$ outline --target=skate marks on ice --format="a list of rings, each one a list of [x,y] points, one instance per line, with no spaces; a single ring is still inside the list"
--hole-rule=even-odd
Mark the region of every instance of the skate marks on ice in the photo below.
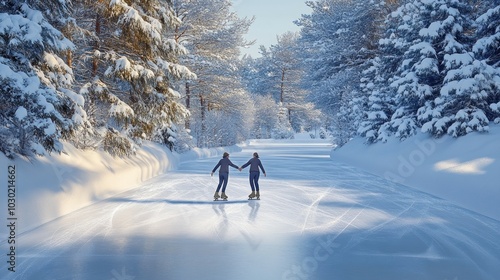
[[[122,194],[123,198],[112,198],[63,217],[25,234],[19,240],[25,247],[19,259],[19,273],[14,274],[14,279],[112,279],[117,272],[124,272],[135,279],[221,279],[238,279],[241,274],[254,275],[245,264],[250,263],[263,251],[269,251],[267,260],[270,264],[273,257],[268,246],[262,247],[262,236],[252,229],[252,224],[258,221],[260,204],[246,200],[236,204],[220,203],[205,204],[201,203],[182,203],[186,198],[180,197],[172,203],[151,195],[151,189],[163,190],[152,185],[150,189],[146,188]],[[230,263],[232,267],[214,273],[214,267],[220,267],[221,263]],[[242,262],[235,262],[238,258]]]
[[[496,265],[500,260],[500,244],[494,240],[500,238],[500,226],[499,222],[461,208],[435,197],[345,165],[328,163],[313,155],[316,160],[309,165],[298,166],[293,171],[285,170],[287,180],[277,180],[267,184],[277,187],[269,191],[268,200],[272,200],[282,224],[287,225],[293,238],[292,244],[300,244],[298,254],[290,258],[291,263],[281,276],[285,279],[500,279],[500,268]],[[303,156],[296,157],[287,151],[290,156],[287,161],[303,161]],[[285,160],[273,158],[278,166],[289,166]]]
[[[262,200],[249,200],[248,173],[231,171],[228,188],[229,201],[211,201],[217,180],[208,174],[217,159],[205,159],[181,165],[180,170],[156,178],[139,187],[65,216],[21,236],[19,241],[24,247],[19,258],[19,272],[13,279],[113,279],[117,273],[140,279],[387,279],[500,279],[498,264],[500,260],[500,226],[498,222],[454,206],[437,198],[388,181],[348,166],[331,163],[328,157],[330,148],[325,143],[308,143],[268,141],[251,142],[241,153],[231,153],[231,160],[237,164],[245,163],[255,151],[259,151],[268,175],[260,180]]]
[[[330,275],[335,275],[337,279],[456,279],[499,279],[500,270],[496,264],[500,259],[500,247],[496,241],[500,236],[500,228],[498,222],[454,206],[434,197],[421,194],[408,195],[400,189],[390,194],[383,189],[378,193],[368,193],[368,189],[360,183],[359,188],[365,191],[354,194],[349,190],[339,189],[337,193],[344,193],[345,197],[330,197],[321,192],[316,193],[317,199],[311,198],[309,209],[303,212],[303,222],[297,242],[303,249],[286,271],[282,279],[326,279]],[[334,216],[323,215],[324,211],[330,214],[337,212]],[[388,190],[399,186],[388,186]]]

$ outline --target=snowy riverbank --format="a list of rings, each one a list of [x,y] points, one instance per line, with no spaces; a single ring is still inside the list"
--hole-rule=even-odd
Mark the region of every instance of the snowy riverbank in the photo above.
[[[184,161],[215,156],[226,151],[241,151],[240,147],[236,146],[212,149],[195,149],[183,154],[173,153],[163,146],[153,143],[145,142],[143,146],[138,150],[137,155],[129,158],[117,158],[101,151],[81,151],[68,144],[65,144],[64,153],[51,155],[46,157],[38,157],[30,161],[22,158],[10,160],[0,153],[0,169],[2,173],[2,181],[7,183],[8,171],[8,166],[15,166],[15,196],[16,202],[15,215],[18,219],[18,227],[17,232],[22,232],[101,200],[136,187],[141,183],[156,176],[177,168],[179,164]],[[6,199],[1,199],[0,204],[0,219],[6,220],[7,210]],[[2,196],[7,195],[6,187]],[[210,170],[206,170],[208,175]]]
[[[393,139],[383,144],[365,145],[362,139],[355,139],[339,149],[332,151],[331,157],[334,162],[344,163],[355,166],[390,180],[404,184],[445,199],[463,207],[493,218],[500,220],[500,164],[500,148],[498,144],[500,139],[500,126],[492,125],[488,134],[473,133],[457,139],[447,136],[440,139],[433,139],[424,134],[419,135],[403,142]]]

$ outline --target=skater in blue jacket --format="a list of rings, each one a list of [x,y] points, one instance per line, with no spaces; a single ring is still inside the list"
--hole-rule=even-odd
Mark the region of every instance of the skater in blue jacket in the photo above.
[[[259,185],[258,181],[260,176],[260,172],[259,168],[261,169],[265,177],[266,173],[264,169],[261,161],[257,152],[255,152],[250,160],[239,168],[240,171],[246,167],[250,165],[250,170],[249,179],[252,192],[249,196],[249,200],[255,198],[260,199]]]
[[[220,166],[219,175],[219,183],[217,187],[216,191],[214,195],[214,199],[216,200],[220,197],[221,198],[225,200],[229,197],[226,196],[225,191],[228,182],[229,170],[229,166],[230,166],[236,169],[239,169],[239,167],[232,163],[229,159],[229,154],[226,152],[224,152],[223,157],[214,168],[211,173],[212,177],[214,173]],[[222,185],[222,194],[219,196],[219,192],[221,188]]]

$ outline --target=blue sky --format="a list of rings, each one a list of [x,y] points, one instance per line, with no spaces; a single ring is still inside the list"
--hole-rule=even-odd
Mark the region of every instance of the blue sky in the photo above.
[[[243,49],[242,52],[247,53],[255,57],[259,57],[259,46],[263,45],[267,47],[276,43],[276,36],[284,33],[288,31],[298,31],[299,27],[294,24],[293,21],[299,19],[301,15],[310,13],[310,8],[305,5],[305,0],[233,0],[233,9],[242,17],[250,17],[255,16],[255,20],[246,36],[247,40],[256,40],[256,43],[248,49]]]

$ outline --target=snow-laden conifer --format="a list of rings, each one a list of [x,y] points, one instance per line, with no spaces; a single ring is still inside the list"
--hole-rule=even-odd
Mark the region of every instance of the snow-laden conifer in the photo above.
[[[173,14],[170,1],[163,0],[143,1],[131,1],[113,0],[106,4],[96,1],[81,0],[74,3],[74,13],[75,23],[73,28],[68,29],[69,36],[81,47],[73,53],[76,76],[81,86],[81,92],[89,102],[86,107],[93,127],[93,132],[80,139],[97,138],[99,141],[88,141],[102,146],[105,150],[113,150],[115,154],[126,155],[132,153],[134,144],[144,140],[159,141],[171,147],[174,137],[162,137],[176,124],[188,116],[188,111],[182,103],[180,93],[172,86],[175,80],[194,77],[193,73],[178,60],[181,55],[187,54],[187,50],[170,36],[181,21]]]
[[[467,5],[456,1],[438,1],[427,8],[434,11],[429,12],[431,20],[427,27],[420,29],[419,34],[423,40],[428,42],[435,46],[436,56],[443,78],[433,97],[418,109],[418,118],[422,125],[422,130],[437,136],[448,134],[457,137],[475,131],[483,132],[488,130],[489,121],[485,110],[488,110],[488,100],[495,91],[495,69],[483,62],[479,61],[471,51],[474,40],[473,15],[471,8]]]
[[[35,154],[42,155],[52,151],[60,152],[62,148],[60,140],[64,138],[69,139],[77,128],[86,123],[86,114],[83,109],[84,99],[72,89],[74,79],[72,70],[59,55],[64,51],[75,47],[52,23],[64,22],[64,13],[66,9],[65,1],[59,1],[47,6],[37,1],[23,3],[11,1],[2,1],[0,6],[0,80],[2,84],[0,98],[0,150],[9,157],[13,157],[17,154],[29,156]],[[46,14],[51,16],[51,23],[47,18]],[[36,8],[44,8],[43,13]]]
[[[338,136],[342,135],[339,139],[338,144],[343,144],[356,134],[359,126],[363,135],[367,133],[376,139],[379,121],[372,117],[385,118],[380,112],[363,114],[367,110],[365,106],[369,103],[367,93],[361,86],[360,82],[363,78],[363,73],[370,61],[376,54],[376,43],[380,35],[380,29],[383,17],[382,6],[378,1],[358,1],[322,0],[320,1],[308,1],[307,5],[312,9],[311,15],[303,15],[301,19],[296,22],[302,27],[300,43],[302,47],[301,51],[306,73],[304,81],[305,86],[311,93],[311,100],[325,113],[332,119],[332,130],[337,130]],[[374,106],[371,110],[383,110]],[[377,97],[371,99],[376,102]]]
[[[478,40],[474,45],[472,50],[476,59],[489,66],[483,65],[481,66],[488,70],[488,74],[484,78],[490,78],[489,83],[490,90],[486,92],[486,99],[489,106],[485,109],[485,113],[488,120],[500,123],[500,51],[500,6],[491,8],[477,18],[476,22],[479,26],[477,32]]]

